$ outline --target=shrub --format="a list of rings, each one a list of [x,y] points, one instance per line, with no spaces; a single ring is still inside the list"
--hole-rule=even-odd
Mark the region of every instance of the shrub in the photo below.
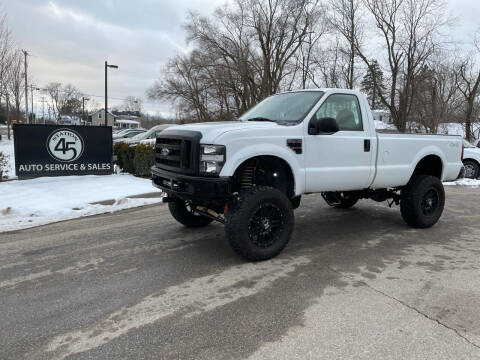
[[[2,177],[8,175],[8,170],[7,165],[8,167],[8,161],[9,157],[6,155],[0,152],[0,181],[2,181]]]
[[[114,153],[117,159],[116,162],[119,167],[125,172],[144,177],[150,177],[151,173],[151,168],[154,164],[155,154],[155,149],[153,145],[143,144],[138,144],[135,146],[125,143],[116,143],[114,146]]]
[[[155,150],[154,146],[145,144],[138,144],[135,148],[134,161],[133,159],[135,174],[136,176],[149,177],[151,176],[151,168],[154,164],[155,156]]]
[[[114,144],[114,154],[117,159],[117,163],[122,170],[126,172],[134,174],[135,169],[134,162],[135,151],[135,147],[130,146],[129,144],[121,142]]]

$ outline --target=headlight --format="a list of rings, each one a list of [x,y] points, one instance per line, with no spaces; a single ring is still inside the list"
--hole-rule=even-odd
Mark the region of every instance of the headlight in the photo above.
[[[225,146],[221,145],[200,145],[200,173],[215,175],[219,174],[225,162],[226,156],[226,150]]]

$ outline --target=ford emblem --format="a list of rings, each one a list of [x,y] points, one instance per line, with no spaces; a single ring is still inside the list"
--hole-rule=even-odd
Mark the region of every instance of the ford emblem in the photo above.
[[[170,154],[170,150],[167,148],[162,148],[160,152],[160,155],[163,156],[168,156]]]

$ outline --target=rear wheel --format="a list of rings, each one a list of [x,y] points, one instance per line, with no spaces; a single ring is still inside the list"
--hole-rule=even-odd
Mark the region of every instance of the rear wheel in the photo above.
[[[465,169],[464,177],[466,178],[477,179],[480,175],[480,167],[478,163],[474,161],[470,160],[466,160],[463,162]]]
[[[412,227],[421,228],[427,228],[433,226],[439,219],[443,212],[445,201],[445,194],[443,185],[439,179],[433,176],[419,175],[411,179],[402,191],[400,206],[402,216],[405,222]]]
[[[191,212],[190,206],[184,201],[178,200],[167,203],[171,214],[179,223],[180,223],[187,227],[202,227],[207,225],[213,221],[213,219],[206,216],[200,215],[195,214]]]
[[[287,244],[293,231],[294,223],[294,217],[291,201],[283,193],[276,189],[268,187],[255,187],[240,194],[239,199],[232,204],[227,215],[227,220],[225,228],[228,240],[233,249],[241,256],[250,261],[259,261],[272,258],[279,254]]]

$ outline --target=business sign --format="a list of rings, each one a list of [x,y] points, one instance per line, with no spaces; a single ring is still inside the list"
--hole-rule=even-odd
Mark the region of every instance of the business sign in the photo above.
[[[87,175],[93,174],[100,175],[113,174],[113,161],[112,132],[111,127],[101,126],[81,126],[16,124],[13,126],[14,134],[15,164],[16,174],[19,178],[28,178],[46,176]]]

